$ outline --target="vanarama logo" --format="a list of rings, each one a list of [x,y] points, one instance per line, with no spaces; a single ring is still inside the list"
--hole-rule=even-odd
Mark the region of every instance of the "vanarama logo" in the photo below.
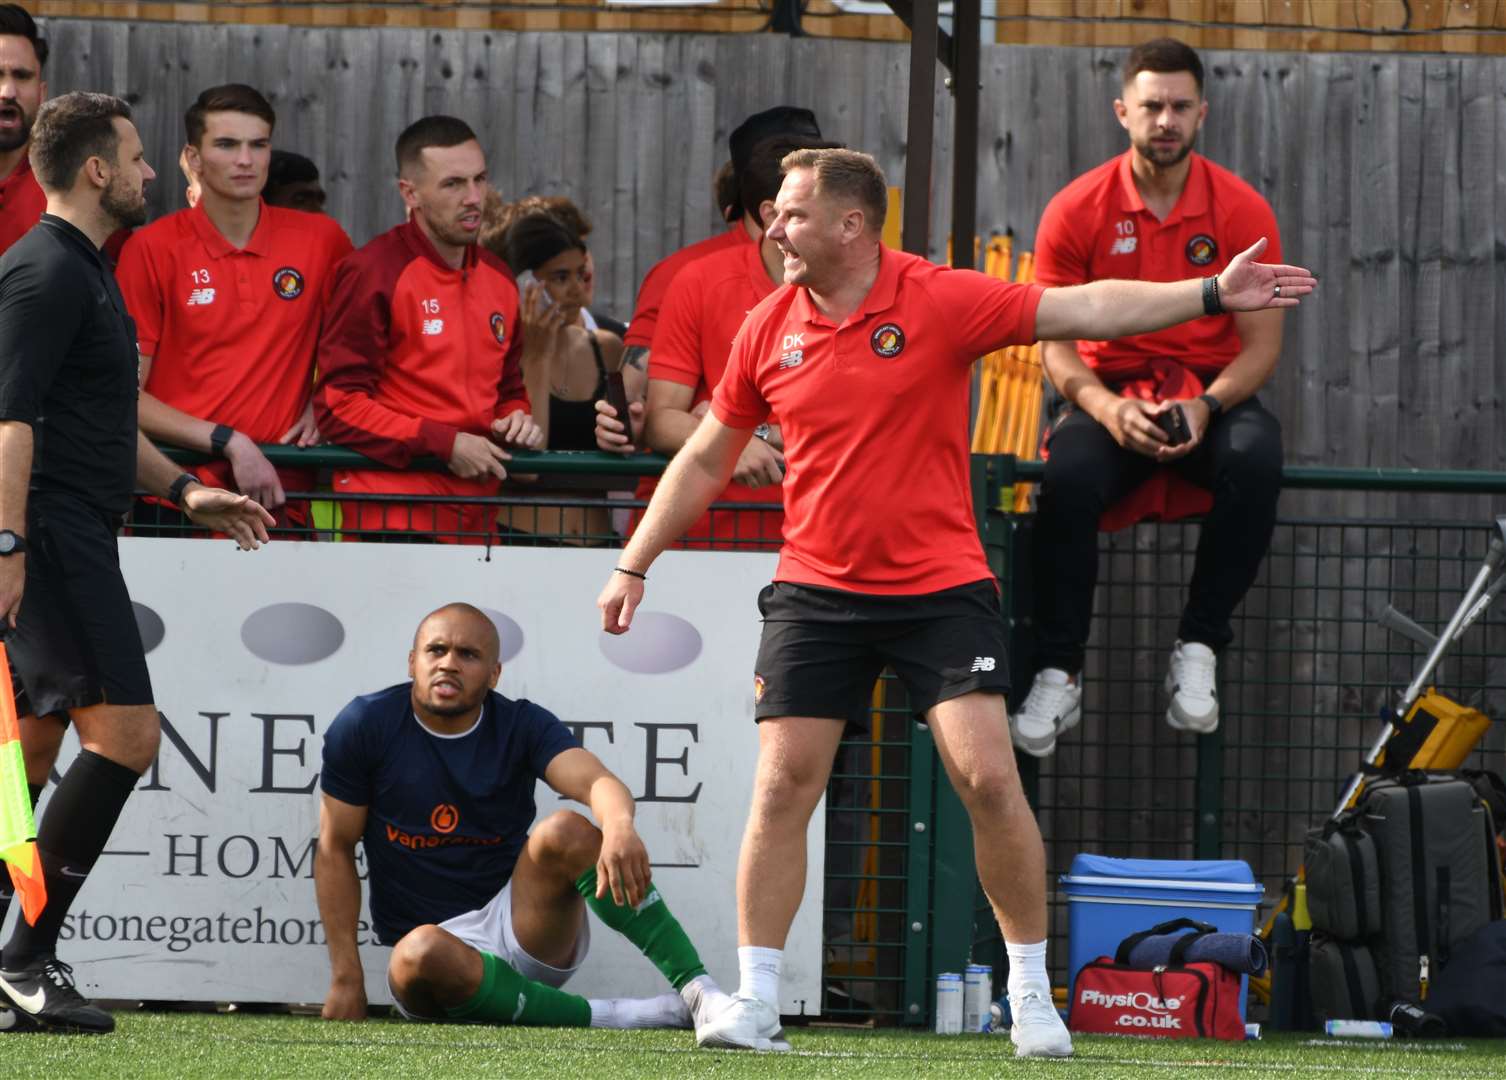
[[[437,833],[448,834],[454,831],[459,821],[459,816],[457,808],[451,804],[441,803],[434,808],[430,816],[430,825]]]
[[[414,850],[453,846],[463,846],[486,847],[502,844],[502,836],[472,836],[450,833],[409,833],[388,822],[385,827],[386,838],[388,842]],[[458,813],[448,825],[452,830],[458,823]],[[438,816],[440,811],[448,808],[442,804],[431,816]],[[453,806],[449,808],[453,813]]]

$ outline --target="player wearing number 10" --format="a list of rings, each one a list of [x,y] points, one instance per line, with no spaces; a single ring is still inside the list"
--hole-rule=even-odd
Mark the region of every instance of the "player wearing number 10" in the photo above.
[[[753,429],[772,412],[782,418],[787,462],[785,542],[774,581],[758,598],[765,622],[753,680],[761,751],[737,877],[741,986],[728,1010],[697,1031],[701,1045],[778,1049],[778,992],[784,942],[804,890],[806,825],[824,791],[844,728],[865,725],[873,682],[886,664],[900,676],[917,717],[927,721],[950,779],[971,817],[978,873],[1009,949],[1013,1041],[1022,1056],[1067,1056],[1072,1043],[1051,1002],[1045,963],[1045,864],[1040,835],[1014,769],[1004,703],[1009,681],[996,588],[973,522],[967,436],[969,369],[979,355],[1038,338],[1112,338],[1187,321],[1219,303],[1230,310],[1294,304],[1316,284],[1304,269],[1255,263],[1261,243],[1238,255],[1217,280],[1160,284],[1110,280],[1055,290],[1003,282],[969,270],[949,270],[880,246],[888,186],[871,156],[847,150],[803,150],[789,155],[768,234],[782,252],[785,284],[753,309],[738,335],[708,415],[673,462],[598,601],[607,632],[628,632],[652,562],[722,489]],[[800,363],[784,359],[798,339]]]

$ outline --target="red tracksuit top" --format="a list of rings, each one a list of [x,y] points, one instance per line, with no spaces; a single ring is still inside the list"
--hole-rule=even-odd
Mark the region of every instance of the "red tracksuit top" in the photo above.
[[[320,430],[328,440],[392,466],[403,467],[422,454],[449,460],[457,432],[488,435],[492,421],[519,409],[531,411],[521,372],[522,339],[517,286],[506,264],[480,247],[468,247],[462,269],[447,266],[417,224],[410,221],[378,236],[345,259],[335,273],[317,352],[319,382],[314,400]],[[464,494],[495,491],[496,481],[465,481],[448,474],[428,476],[420,489],[400,474],[364,473],[351,476],[345,485],[354,490],[407,492],[419,490]]]

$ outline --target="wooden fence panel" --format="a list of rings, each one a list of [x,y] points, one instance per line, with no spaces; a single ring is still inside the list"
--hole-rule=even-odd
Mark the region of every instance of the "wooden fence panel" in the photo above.
[[[562,191],[594,218],[599,306],[626,316],[644,272],[661,256],[720,227],[710,192],[710,176],[725,158],[727,134],[748,112],[787,102],[814,107],[828,136],[871,151],[896,183],[903,177],[909,58],[903,45],[774,36],[686,36],[155,24],[51,19],[50,92],[87,88],[115,91],[132,100],[152,164],[163,176],[150,195],[156,214],[181,207],[182,184],[176,173],[183,110],[205,84],[236,77],[263,86],[280,111],[277,143],[313,156],[325,174],[332,211],[359,244],[402,218],[390,154],[398,131],[422,112],[451,111],[470,120],[487,148],[494,182],[505,197]],[[1506,305],[1506,61],[1490,57],[1212,52],[1205,55],[1210,113],[1198,149],[1249,179],[1276,208],[1288,257],[1317,269],[1324,283],[1317,297],[1287,319],[1285,356],[1266,395],[1284,421],[1289,459],[1306,464],[1499,468],[1504,361],[1497,328]],[[1120,49],[992,46],[983,50],[978,191],[980,235],[1012,231],[1017,252],[1031,250],[1038,215],[1051,195],[1074,176],[1124,149],[1124,135],[1113,115]],[[945,252],[950,199],[951,97],[938,76],[932,200],[933,258]],[[1289,498],[1289,505],[1382,516],[1402,505],[1395,497]],[[1443,504],[1425,500],[1408,506],[1443,512]]]

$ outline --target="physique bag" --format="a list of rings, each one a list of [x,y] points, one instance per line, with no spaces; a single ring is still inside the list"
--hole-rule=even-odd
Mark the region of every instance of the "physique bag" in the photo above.
[[[1082,1033],[1125,1034],[1167,1038],[1215,1038],[1239,1042],[1245,1038],[1244,1024],[1239,1013],[1240,976],[1217,963],[1184,963],[1187,948],[1201,935],[1215,931],[1212,926],[1183,919],[1165,923],[1121,941],[1114,958],[1103,956],[1083,966],[1077,974],[1068,1019],[1069,1030]],[[1146,937],[1190,926],[1195,929],[1174,943],[1170,963],[1150,970],[1131,968],[1127,962],[1131,949]]]
[[[1363,1019],[1377,1017],[1384,1003],[1380,980],[1373,954],[1367,946],[1339,940],[1328,934],[1315,930],[1310,940],[1309,951],[1309,979],[1314,1012],[1320,1021],[1335,1019]]]

